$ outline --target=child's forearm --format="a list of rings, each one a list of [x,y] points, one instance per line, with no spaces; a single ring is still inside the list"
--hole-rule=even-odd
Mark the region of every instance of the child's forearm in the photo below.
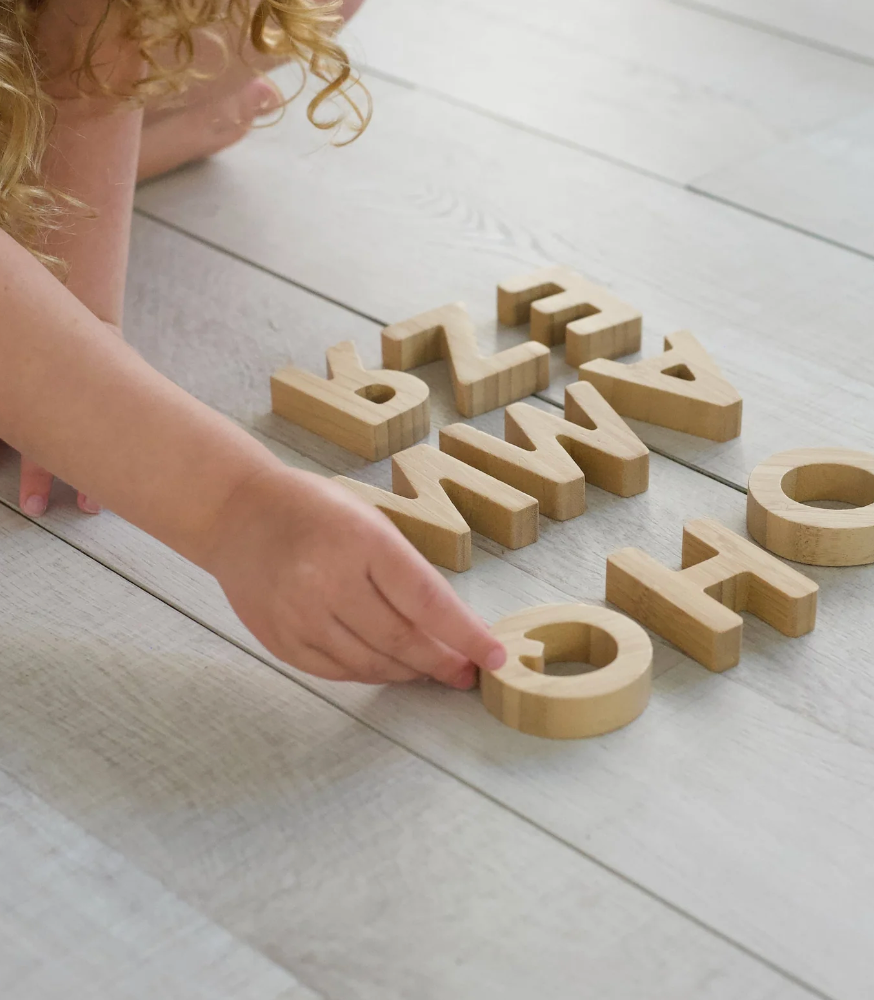
[[[96,109],[80,101],[60,103],[45,160],[45,179],[49,187],[75,197],[85,208],[69,210],[63,230],[47,234],[46,251],[66,261],[66,287],[101,320],[117,328],[121,328],[131,222],[143,112],[141,108]]]
[[[12,238],[0,232],[0,315],[0,438],[202,566],[207,558],[216,521],[227,499],[246,478],[279,462],[252,438],[156,372],[129,347],[105,329],[104,325]]]
[[[145,69],[135,43],[125,37],[124,11],[119,8],[108,9],[102,0],[47,0],[38,23],[38,39],[47,79],[45,88],[55,105],[49,142],[42,164],[46,186],[74,198],[82,208],[68,207],[61,230],[47,234],[45,250],[67,263],[66,286],[100,319],[117,328],[121,326],[129,237],[143,116],[143,109],[117,95],[130,94]],[[109,88],[108,93],[73,72],[92,34],[103,21],[93,61],[102,84]]]

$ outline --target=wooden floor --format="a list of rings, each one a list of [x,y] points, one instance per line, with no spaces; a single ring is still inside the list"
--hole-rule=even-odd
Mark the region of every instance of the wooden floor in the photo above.
[[[749,617],[741,666],[715,676],[658,640],[652,706],[634,726],[598,740],[553,744],[507,730],[485,713],[477,696],[429,687],[375,689],[321,682],[276,663],[240,626],[213,580],[115,516],[80,517],[67,490],[38,525],[16,512],[16,468],[8,453],[0,467],[0,685],[0,995],[6,1000],[154,1000],[793,1000],[810,997],[868,1000],[874,995],[874,567],[809,571],[822,587],[818,630],[791,642]],[[157,368],[264,440],[291,465],[388,483],[387,463],[372,466],[269,415],[268,373],[289,361],[322,372],[325,348],[349,337],[377,364],[380,326],[458,298],[470,304],[487,351],[522,339],[494,323],[495,283],[532,267],[559,261],[610,287],[645,313],[644,354],[659,351],[665,333],[692,328],[746,399],[743,437],[723,445],[636,423],[653,452],[651,491],[626,501],[591,488],[589,513],[565,525],[543,520],[540,543],[512,553],[478,537],[472,570],[451,582],[487,620],[545,601],[603,601],[606,555],[629,543],[676,567],[683,521],[707,514],[743,532],[746,476],[759,461],[784,448],[833,444],[874,450],[874,8],[869,0],[369,0],[345,36],[373,92],[376,114],[364,140],[335,150],[303,122],[300,108],[221,156],[142,187],[135,218],[126,335]],[[457,419],[444,366],[422,370],[432,388],[435,426]],[[552,409],[574,374],[554,350],[552,386],[536,404]],[[503,418],[494,412],[472,422],[497,431]]]

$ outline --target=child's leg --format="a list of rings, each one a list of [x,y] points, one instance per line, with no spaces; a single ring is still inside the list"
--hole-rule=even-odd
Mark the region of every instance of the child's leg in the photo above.
[[[232,145],[245,136],[258,116],[266,114],[278,107],[278,96],[269,83],[258,75],[280,64],[264,56],[248,45],[242,58],[231,49],[226,64],[222,48],[210,37],[203,36],[197,41],[196,68],[210,75],[211,79],[191,85],[180,104],[147,108],[143,131],[138,176],[140,181],[154,177],[187,163],[204,158]],[[341,13],[347,22],[364,0],[344,0]]]

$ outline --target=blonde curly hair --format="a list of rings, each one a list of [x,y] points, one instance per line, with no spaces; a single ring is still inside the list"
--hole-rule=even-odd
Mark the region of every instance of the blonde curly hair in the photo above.
[[[125,37],[135,45],[147,70],[128,93],[116,95],[123,100],[144,100],[181,92],[190,80],[205,78],[195,67],[195,39],[203,33],[212,35],[227,49],[228,39],[235,40],[240,54],[249,42],[257,53],[280,60],[296,60],[304,69],[303,90],[307,73],[321,85],[307,107],[308,119],[319,129],[334,130],[347,123],[353,141],[370,120],[370,96],[352,70],[345,52],[334,39],[341,0],[257,0],[250,6],[250,0],[105,0],[106,9],[71,74],[81,91],[110,92],[95,68],[95,57],[110,10],[123,15]],[[51,127],[53,103],[44,91],[45,80],[37,49],[37,31],[43,0],[0,0],[0,227],[57,272],[59,261],[40,250],[41,236],[60,225],[65,209],[63,192],[51,192],[42,181],[41,165]],[[338,100],[342,107],[330,113]]]

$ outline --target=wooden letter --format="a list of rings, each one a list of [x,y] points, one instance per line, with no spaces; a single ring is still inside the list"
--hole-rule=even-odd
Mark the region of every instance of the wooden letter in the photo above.
[[[665,354],[635,363],[624,364],[598,359],[581,366],[579,378],[595,385],[607,401],[622,415],[717,441],[726,441],[739,436],[741,430],[742,400],[738,393],[722,376],[717,366],[691,333],[682,331],[665,338]]]
[[[441,450],[492,476],[538,499],[542,513],[557,520],[568,520],[585,512],[585,480],[625,497],[647,489],[649,451],[590,385],[576,385],[569,405],[573,421],[525,403],[515,403],[505,410],[505,442],[462,422],[443,428],[440,433]]]
[[[479,353],[474,326],[462,304],[457,303],[438,308],[384,329],[382,335],[383,364],[386,368],[405,371],[444,357],[448,362],[458,411],[466,417],[476,416],[547,388],[549,384],[549,350],[538,344],[525,343],[485,358]]]
[[[327,350],[328,381],[291,365],[277,372],[270,379],[273,412],[371,461],[378,461],[397,451],[410,447],[430,432],[429,387],[415,376],[394,372],[364,370],[353,342],[344,342]]]
[[[507,646],[508,662],[496,672],[481,671],[480,680],[484,705],[491,714],[510,727],[532,735],[558,739],[592,737],[620,728],[637,718],[647,706],[651,690],[652,645],[645,631],[629,618],[608,609],[581,604],[542,606],[506,617],[492,628],[493,634]],[[546,665],[552,661],[584,661],[599,669],[571,676],[547,674]]]
[[[673,643],[708,669],[721,672],[739,663],[743,623],[738,611],[748,610],[787,636],[798,637],[812,630],[815,625],[818,585],[715,521],[706,519],[691,522],[684,527],[681,571],[670,570],[638,549],[627,548],[614,553],[607,561],[607,599],[646,626]]]
[[[851,566],[874,563],[874,455],[865,452],[834,448],[792,450],[775,455],[754,469],[749,482],[747,524],[752,537],[771,552],[800,563],[823,566]],[[808,501],[841,501],[857,505],[854,509],[825,509],[806,505]]]
[[[567,268],[554,267],[536,271],[504,282],[498,286],[498,315],[501,323],[511,326],[519,325],[530,319],[531,338],[550,347],[566,341],[566,362],[574,367],[598,357],[614,358],[640,351],[642,318],[640,313],[617,298],[609,292]]]
[[[432,562],[458,572],[469,570],[471,563],[471,528],[513,550],[536,542],[538,535],[538,505],[535,499],[423,443],[392,458],[393,493],[344,477],[334,477],[369,503],[383,511],[422,554]]]

